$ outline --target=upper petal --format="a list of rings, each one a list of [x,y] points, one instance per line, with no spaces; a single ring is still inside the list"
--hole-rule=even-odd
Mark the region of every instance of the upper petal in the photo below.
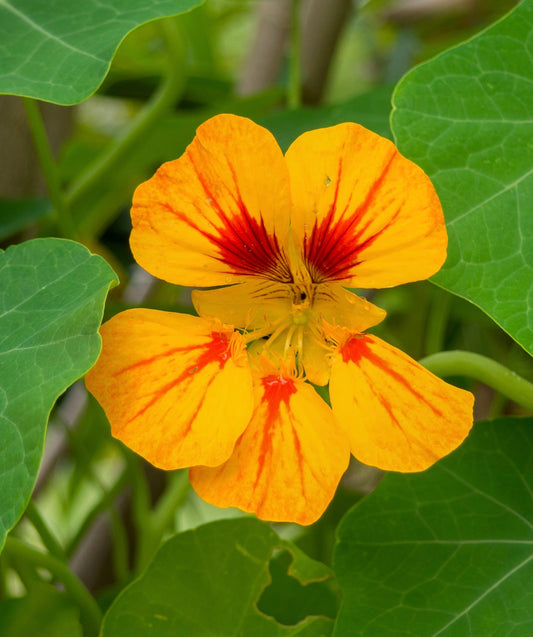
[[[350,436],[352,453],[363,462],[383,469],[406,472],[423,470],[459,446],[467,435],[472,425],[473,395],[447,383],[432,374],[401,351],[372,335],[348,338],[339,349],[333,361],[330,382],[330,396],[333,411]]]
[[[253,395],[251,374],[241,336],[227,327],[196,317],[152,310],[136,309],[118,314],[101,327],[103,343],[101,357],[85,378],[87,386],[103,407],[110,422],[113,435],[154,465],[164,469],[174,469],[200,464],[212,466],[225,461],[230,456],[235,442],[247,425],[253,409]]]
[[[288,174],[282,153],[271,133],[247,119],[231,115],[218,115],[200,126],[193,141],[179,159],[163,164],[152,178],[138,187],[133,197],[131,247],[136,260],[153,275],[171,282],[193,286],[212,286],[238,282],[253,274],[289,281],[290,276],[284,251],[287,243],[290,209]]]
[[[199,495],[207,501],[221,507],[235,506],[243,510],[253,512],[261,519],[309,524],[318,519],[334,495],[337,485],[348,464],[349,447],[346,435],[337,424],[331,410],[310,385],[299,379],[285,377],[279,373],[264,376],[258,380],[255,390],[256,404],[250,424],[237,443],[230,459],[224,464],[216,468],[193,467],[190,472],[191,483]]]
[[[420,168],[402,156],[391,142],[356,124],[346,123],[334,127],[307,132],[297,138],[285,154],[289,170],[293,202],[292,225],[295,241],[301,246],[302,254],[315,281],[336,280],[349,287],[386,287],[429,277],[440,268],[446,257],[447,236],[441,206],[430,180]]]

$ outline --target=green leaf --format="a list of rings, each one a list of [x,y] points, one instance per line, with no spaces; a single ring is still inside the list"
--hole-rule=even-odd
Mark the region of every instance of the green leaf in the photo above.
[[[510,418],[477,424],[467,440],[459,449],[424,473],[410,475],[388,474],[374,493],[353,508],[345,517],[338,530],[338,544],[335,551],[334,568],[344,593],[344,602],[336,624],[335,637],[411,637],[485,635],[523,637],[532,634],[533,624],[533,508],[532,503],[533,459],[532,418]]]
[[[48,637],[82,637],[82,631],[79,619],[79,610],[66,596],[51,585],[41,584],[32,587],[29,594],[21,598],[4,600],[0,605],[0,634],[4,637],[27,637],[31,636]]]
[[[14,200],[0,199],[0,241],[24,229],[29,225],[44,216],[51,211],[51,205],[49,201],[45,199],[36,199]]]
[[[357,96],[343,103],[325,107],[312,109],[308,108],[292,110],[284,110],[265,117],[261,122],[266,127],[273,133],[284,152],[294,140],[301,134],[311,129],[326,127],[349,121],[356,122],[377,133],[387,138],[391,137],[389,122],[392,89],[388,85]]]
[[[533,325],[531,321],[533,302],[533,150],[533,120],[531,116],[533,100],[533,38],[533,2],[525,1],[506,17],[473,39],[416,68],[405,76],[398,85],[393,97],[392,129],[401,152],[421,166],[433,180],[442,202],[447,222],[450,241],[446,266],[432,279],[439,285],[471,301],[481,308],[529,352],[533,354]]]
[[[159,18],[180,14],[201,4],[203,0],[107,0],[104,4],[98,0],[85,0],[79,3],[68,0],[56,0],[51,4],[36,0],[0,0],[0,93],[26,96],[66,105],[79,103],[91,95],[99,86],[108,72],[112,58],[122,39],[132,30],[143,23]]]
[[[309,617],[292,626],[283,625],[258,610],[257,604],[261,594],[269,582],[269,562],[275,548],[287,550],[294,558],[288,573],[304,584],[321,581],[326,592],[331,571],[324,565],[308,558],[292,544],[279,538],[268,525],[252,518],[242,518],[214,522],[175,536],[162,546],[143,576],[123,591],[109,610],[104,620],[101,637],[145,637],[152,635],[159,637],[182,635],[197,637],[210,635],[218,637],[288,637],[294,635],[310,637],[331,636],[332,621],[324,617]]]
[[[106,293],[117,276],[100,256],[93,255],[82,245],[62,239],[37,239],[0,251],[0,485],[0,549],[4,543],[6,534],[23,513],[34,484],[42,455],[44,437],[50,410],[59,395],[94,364],[100,351],[100,338],[98,334]]]

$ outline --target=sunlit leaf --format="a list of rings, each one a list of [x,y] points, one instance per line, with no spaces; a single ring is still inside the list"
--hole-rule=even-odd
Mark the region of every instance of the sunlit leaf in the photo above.
[[[284,625],[259,610],[257,604],[269,581],[269,562],[275,548],[286,549],[294,557],[288,573],[304,584],[321,581],[325,594],[330,594],[326,580],[331,577],[331,572],[322,564],[311,560],[290,543],[280,539],[268,525],[250,517],[213,522],[175,536],[162,546],[145,573],[119,596],[106,615],[102,630],[102,637],[144,637],[149,634],[161,637],[174,637],[179,634],[194,637],[210,635],[221,637],[287,637],[291,636],[324,637],[331,635],[333,621],[324,617],[304,617],[295,625]],[[270,599],[262,605],[275,611],[275,592],[270,589]],[[283,585],[278,591],[278,597],[287,591]],[[284,600],[280,599],[280,607],[284,606]]]
[[[116,277],[112,270],[101,257],[92,254],[82,245],[62,239],[37,239],[9,248],[0,255],[0,548],[4,543],[6,533],[17,521],[23,512],[35,481],[42,454],[44,436],[49,413],[58,396],[93,365],[100,351],[100,339],[98,332],[107,291]]]
[[[107,73],[114,54],[120,42],[127,33],[139,25],[154,19],[179,14],[199,5],[204,0],[127,0],[108,0],[104,3],[97,0],[85,0],[79,3],[68,0],[55,0],[49,3],[38,0],[0,0],[0,93],[22,95],[62,104],[75,104],[89,97],[99,86]]]
[[[466,442],[452,454],[424,473],[410,475],[388,474],[374,493],[348,512],[339,528],[334,568],[344,593],[344,600],[334,633],[335,637],[432,637],[437,635],[447,637],[502,635],[520,637],[533,634],[533,495],[533,418],[479,422]]]
[[[52,586],[47,584],[33,585],[31,590],[26,596],[15,599],[6,599],[0,603],[0,634],[4,637],[28,637],[32,636],[47,637],[82,637],[82,631],[79,619],[79,611],[73,603],[62,593]]]
[[[470,41],[409,72],[398,85],[393,98],[392,128],[400,149],[406,156],[422,166],[433,180],[443,204],[448,226],[450,242],[447,264],[433,279],[438,284],[478,305],[527,350],[533,354],[533,324],[531,320],[533,304],[533,135],[532,105],[533,101],[533,3],[525,0],[505,18]]]

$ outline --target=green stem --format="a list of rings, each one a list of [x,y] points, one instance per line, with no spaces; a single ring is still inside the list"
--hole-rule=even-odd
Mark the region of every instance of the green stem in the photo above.
[[[90,510],[80,526],[77,532],[67,545],[66,550],[66,554],[70,557],[91,526],[98,515],[103,511],[111,507],[113,502],[126,485],[129,478],[129,469],[126,469],[118,478],[114,484],[107,490],[102,487],[102,496],[97,503],[94,508]]]
[[[533,384],[502,365],[487,357],[473,353],[461,351],[448,351],[431,355],[419,361],[427,369],[438,376],[444,377],[449,376],[464,376],[471,377],[484,383],[515,402],[533,411]]]
[[[97,637],[102,618],[99,606],[83,584],[63,561],[50,554],[43,553],[11,536],[6,539],[5,552],[9,555],[47,570],[64,584],[66,592],[76,601],[80,608],[80,614],[86,637]]]
[[[182,93],[185,80],[183,69],[185,63],[186,51],[176,19],[166,19],[161,23],[169,56],[169,70],[164,81],[154,95],[135,118],[129,128],[111,144],[106,152],[98,158],[70,188],[67,193],[67,202],[71,209],[75,209],[80,202],[103,180],[109,176],[128,154],[133,147],[142,140],[167,111],[171,109]]]
[[[56,163],[52,153],[42,117],[36,101],[29,98],[22,98],[33,139],[39,160],[45,179],[49,195],[56,214],[57,222],[60,230],[63,235],[68,238],[75,238],[75,234],[74,225],[70,213],[70,209],[62,191]]]
[[[57,558],[61,560],[66,560],[65,552],[41,515],[34,502],[31,499],[26,509],[25,514],[32,524],[39,535],[46,549]]]
[[[288,93],[287,97],[289,109],[297,109],[301,107],[301,29],[300,0],[292,0],[291,33],[290,67]]]
[[[188,477],[188,472],[185,470],[171,473],[168,475],[169,483],[165,491],[159,500],[152,516],[152,527],[153,543],[158,546],[165,532],[169,527],[176,511],[185,499],[189,491],[190,485]]]

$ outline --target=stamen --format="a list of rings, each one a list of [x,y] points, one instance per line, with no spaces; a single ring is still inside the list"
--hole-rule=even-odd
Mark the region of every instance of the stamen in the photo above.
[[[293,335],[296,330],[297,327],[294,323],[289,329],[285,340],[284,351],[284,356],[288,356],[287,355],[290,350],[292,338]]]
[[[284,316],[276,321],[256,330],[242,334],[245,344],[247,344],[255,340],[268,336],[272,337],[276,332],[279,336],[279,327],[282,326],[281,331],[290,325],[290,317]]]

